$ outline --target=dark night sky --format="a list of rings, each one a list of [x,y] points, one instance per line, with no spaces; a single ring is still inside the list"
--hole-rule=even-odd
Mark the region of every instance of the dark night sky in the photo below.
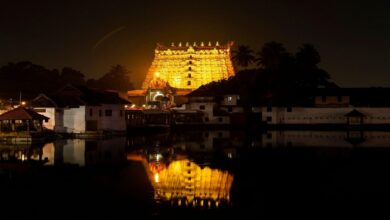
[[[168,43],[173,42],[214,41],[224,42],[232,40],[239,44],[248,44],[257,51],[265,42],[273,40],[283,43],[290,51],[294,51],[303,43],[311,43],[316,46],[322,57],[321,66],[329,72],[336,83],[342,86],[352,87],[361,86],[390,86],[390,17],[388,1],[342,1],[331,0],[325,1],[301,0],[282,1],[260,0],[220,0],[173,1],[163,0],[150,1],[146,0],[99,1],[75,0],[51,1],[29,0],[24,1],[14,0],[0,0],[0,65],[18,61],[27,60],[51,68],[61,68],[67,66],[80,70],[89,77],[98,77],[107,71],[111,65],[120,64],[124,65],[133,72],[133,78],[137,85],[142,81],[153,58],[156,42]],[[116,32],[93,48],[104,36],[117,29]]]

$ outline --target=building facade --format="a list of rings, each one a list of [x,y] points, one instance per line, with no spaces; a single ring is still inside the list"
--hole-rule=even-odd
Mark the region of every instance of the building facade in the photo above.
[[[91,132],[114,131],[118,131],[122,132],[126,131],[125,108],[131,103],[117,95],[119,94],[112,92],[100,91],[89,89],[85,87],[80,87],[66,86],[53,95],[49,95],[41,94],[34,99],[31,104],[37,112],[51,119],[42,125],[46,128],[61,133],[82,133]]]
[[[206,46],[203,42],[199,44],[195,43],[192,46],[187,43],[183,46],[180,42],[176,47],[173,43],[170,47],[158,44],[155,53],[155,58],[147,74],[144,82],[141,88],[146,89],[150,88],[151,82],[157,77],[166,82],[174,88],[183,89],[195,89],[210,82],[228,78],[229,77],[234,75],[234,71],[230,56],[230,49],[233,44],[232,42],[225,45],[219,45],[218,41],[214,46],[209,42]]]

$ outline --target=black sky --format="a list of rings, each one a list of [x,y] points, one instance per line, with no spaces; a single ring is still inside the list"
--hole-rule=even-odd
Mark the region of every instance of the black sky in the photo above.
[[[80,70],[89,77],[98,77],[107,72],[110,66],[116,64],[124,65],[133,72],[133,78],[137,85],[142,81],[153,58],[156,42],[168,43],[173,42],[214,41],[225,42],[232,40],[239,44],[248,44],[257,51],[265,42],[273,40],[283,43],[292,53],[303,43],[311,43],[316,46],[322,57],[321,66],[329,72],[335,82],[342,86],[350,87],[365,86],[390,86],[390,17],[388,1],[341,1],[331,0],[325,1],[293,0],[289,1],[253,0],[198,0],[194,1],[176,0],[124,0],[120,1],[82,0],[45,1],[35,0],[0,0],[0,66],[12,62],[27,60],[51,68],[60,68],[67,66]],[[119,30],[111,35],[94,47],[103,37],[114,30]]]

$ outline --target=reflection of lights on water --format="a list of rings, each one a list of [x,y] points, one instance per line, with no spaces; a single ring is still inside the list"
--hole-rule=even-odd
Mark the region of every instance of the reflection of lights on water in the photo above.
[[[162,159],[162,154],[156,154],[156,160],[159,161],[160,161],[161,157]]]
[[[21,159],[22,161],[26,160],[26,158],[24,154],[21,155]]]
[[[168,167],[164,166],[158,172],[152,163],[149,164],[152,172],[151,180],[155,189],[155,197],[167,201],[171,201],[172,204],[190,206],[197,207],[195,206],[206,207],[219,207],[221,201],[229,203],[230,199],[230,191],[234,177],[229,172],[216,169],[212,169],[209,167],[201,167],[194,163],[188,160],[178,160],[170,163]],[[155,160],[157,154],[153,155]],[[233,157],[233,153],[229,154]]]
[[[155,173],[154,178],[155,182],[158,183],[159,183],[159,174],[157,173]]]
[[[232,157],[232,153],[229,152],[227,156],[229,156],[227,157],[231,159]]]

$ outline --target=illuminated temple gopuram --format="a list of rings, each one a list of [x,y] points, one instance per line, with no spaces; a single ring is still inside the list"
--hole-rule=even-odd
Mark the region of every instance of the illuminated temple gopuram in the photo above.
[[[216,169],[212,169],[208,167],[201,168],[196,164],[187,160],[179,160],[171,162],[168,167],[164,167],[160,170],[156,170],[151,167],[151,178],[155,192],[156,198],[161,199],[164,201],[169,201],[174,204],[179,205],[213,207],[218,207],[221,202],[226,203],[230,203],[230,192],[233,180],[233,175],[226,171]]]
[[[233,44],[231,41],[225,45],[219,45],[218,42],[213,45],[210,41],[207,45],[202,42],[198,46],[196,42],[191,45],[187,42],[184,46],[180,43],[175,46],[173,42],[170,47],[158,44],[155,50],[155,57],[141,88],[146,89],[150,88],[153,78],[157,77],[166,82],[172,87],[180,89],[195,89],[210,82],[228,78],[229,77],[234,75],[234,71],[230,56],[230,49]]]
[[[176,44],[172,43],[171,46],[165,46],[161,44],[157,44],[155,51],[155,57],[147,73],[142,85],[142,89],[128,91],[127,95],[129,100],[134,104],[135,108],[142,106],[142,108],[153,108],[157,106],[164,109],[181,104],[186,103],[186,99],[185,95],[205,84],[215,81],[226,79],[234,75],[234,70],[231,58],[231,49],[233,42],[221,45],[218,42],[205,44],[202,42],[198,44],[196,42],[191,44],[187,43],[184,44],[180,43]]]

